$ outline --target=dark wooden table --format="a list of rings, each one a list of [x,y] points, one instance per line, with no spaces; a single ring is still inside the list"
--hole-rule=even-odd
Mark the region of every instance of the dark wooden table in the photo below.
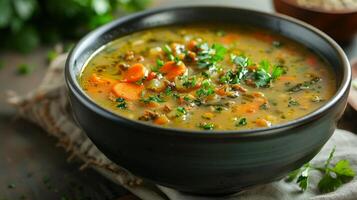
[[[13,200],[20,199],[43,200],[66,200],[95,199],[93,200],[116,199],[121,200],[138,199],[131,195],[124,189],[115,185],[103,177],[92,169],[87,169],[83,171],[78,170],[81,163],[76,161],[69,163],[66,161],[67,155],[63,149],[55,146],[56,142],[54,138],[48,137],[45,132],[36,126],[26,121],[19,119],[15,119],[15,110],[8,105],[5,100],[5,94],[7,90],[14,90],[21,94],[33,89],[39,84],[46,70],[46,65],[45,56],[48,49],[42,48],[26,56],[12,53],[1,53],[0,60],[4,61],[5,67],[0,70],[0,200]],[[230,0],[223,3],[230,5],[236,5],[268,11],[272,10],[271,6],[269,1],[255,0]],[[35,67],[31,75],[23,76],[16,75],[17,66],[23,63],[28,63]],[[355,131],[357,127],[347,122],[356,117],[355,112],[349,111],[344,117],[342,126]],[[357,57],[357,36],[355,42],[344,48],[349,57]],[[154,2],[160,6],[167,1],[162,0]],[[180,1],[179,4],[192,3],[198,2],[193,0],[185,2]]]

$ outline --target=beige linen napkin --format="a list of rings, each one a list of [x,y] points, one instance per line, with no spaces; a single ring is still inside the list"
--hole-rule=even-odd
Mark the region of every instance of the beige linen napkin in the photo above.
[[[70,108],[67,99],[67,93],[64,81],[64,67],[66,55],[62,55],[52,62],[42,83],[37,90],[31,92],[24,96],[19,96],[14,94],[9,97],[9,102],[17,108],[19,116],[29,120],[43,128],[52,136],[57,137],[59,145],[64,147],[69,154],[69,160],[76,157],[84,162],[81,168],[91,167],[112,181],[124,187],[140,198],[146,200],[162,200],[166,199],[177,200],[209,200],[213,199],[222,200],[263,200],[284,199],[282,200],[297,199],[332,200],[357,200],[357,178],[352,181],[344,185],[336,191],[326,194],[319,194],[316,186],[321,174],[316,172],[311,174],[309,189],[302,194],[296,184],[292,183],[286,183],[284,180],[251,188],[231,196],[221,197],[203,197],[193,196],[186,194],[161,186],[150,185],[121,167],[113,163],[102,154],[75,123],[72,117]],[[333,147],[336,146],[335,160],[346,159],[350,160],[352,166],[357,172],[357,136],[352,133],[338,129],[333,136],[318,155],[313,159],[312,164],[323,164]]]

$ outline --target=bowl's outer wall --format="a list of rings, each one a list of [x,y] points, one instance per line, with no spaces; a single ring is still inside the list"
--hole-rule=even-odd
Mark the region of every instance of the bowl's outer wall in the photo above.
[[[78,85],[69,84],[70,101],[76,118],[83,129],[102,152],[112,160],[137,175],[156,183],[189,192],[200,193],[224,193],[236,191],[244,187],[268,182],[282,177],[292,170],[297,168],[314,157],[334,132],[337,120],[341,116],[346,105],[347,90],[335,105],[317,117],[300,126],[275,130],[280,133],[258,137],[238,137],[234,135],[226,137],[209,137],[197,137],[193,134],[185,133],[175,137],[170,134],[162,134],[166,129],[152,129],[148,126],[145,130],[140,126],[135,126],[122,119],[111,120],[92,109],[87,108],[88,102],[85,102],[75,87],[80,87]],[[328,60],[335,70],[339,85],[345,72],[341,66],[343,62],[338,52],[324,39],[305,27],[266,14],[231,8],[205,8],[170,9],[148,16],[144,15],[115,22],[87,37],[80,43],[70,57],[75,58],[73,63],[67,63],[67,67],[71,74],[66,74],[67,82],[70,75],[73,80],[81,72],[84,63],[95,50],[104,44],[122,35],[147,28],[163,25],[176,24],[192,22],[217,21],[252,25],[266,28],[277,32],[305,44]]]

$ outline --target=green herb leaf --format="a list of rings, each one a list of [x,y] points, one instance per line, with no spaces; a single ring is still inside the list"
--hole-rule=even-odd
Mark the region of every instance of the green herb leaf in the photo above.
[[[208,43],[204,43],[200,45],[199,46],[199,51],[197,55],[198,61],[198,67],[202,69],[203,68],[212,69],[216,69],[217,67],[217,63],[223,60],[227,50],[223,45],[217,44],[213,44],[212,47],[209,47]]]
[[[200,89],[197,90],[196,93],[199,97],[209,96],[213,94],[214,94],[214,89],[211,83],[208,79],[207,79],[203,81],[201,86]]]
[[[338,188],[343,184],[341,180],[337,177],[334,174],[333,176],[329,173],[328,173],[323,176],[323,178],[319,181],[318,185],[318,189],[319,187],[320,192],[325,193],[331,192],[336,190]]]
[[[183,107],[177,107],[176,110],[176,117],[180,117],[187,114],[187,112],[185,108]]]
[[[123,98],[118,98],[117,97],[116,102],[120,103],[116,106],[118,107],[116,108],[125,109],[127,108],[127,104],[125,99]]]
[[[200,123],[199,126],[201,129],[206,130],[213,130],[215,128],[215,124],[206,122],[202,122],[204,123]]]
[[[153,102],[162,103],[166,101],[162,99],[160,95],[152,95],[154,96],[150,96],[147,98],[143,98],[139,100],[143,102],[144,103],[148,103]]]
[[[246,118],[242,118],[238,120],[235,125],[238,127],[244,126],[247,125],[247,119]]]

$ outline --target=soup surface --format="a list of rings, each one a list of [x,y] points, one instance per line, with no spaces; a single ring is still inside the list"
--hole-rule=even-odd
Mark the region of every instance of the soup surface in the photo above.
[[[229,130],[252,129],[262,127],[267,127],[287,122],[303,116],[318,108],[335,93],[336,83],[332,68],[318,56],[300,44],[278,35],[264,30],[248,27],[213,25],[200,26],[195,25],[156,28],[135,33],[118,39],[106,45],[96,52],[88,61],[80,77],[80,83],[85,92],[98,104],[116,114],[135,120],[139,120],[166,127],[208,130]]]

